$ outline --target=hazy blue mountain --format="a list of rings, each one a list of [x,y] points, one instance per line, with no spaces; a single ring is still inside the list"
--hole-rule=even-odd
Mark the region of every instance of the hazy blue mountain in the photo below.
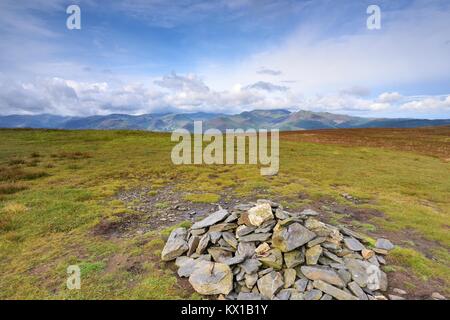
[[[45,114],[39,115],[16,115],[0,116],[0,128],[63,128],[65,123],[70,120],[76,118],[61,116]]]
[[[396,119],[384,118],[367,118],[322,112],[316,112],[300,110],[296,112],[280,109],[273,110],[256,110],[243,112],[239,114],[231,115],[201,112],[193,113],[165,113],[137,115],[115,114],[84,117],[68,117],[44,114],[40,115],[20,115],[0,116],[0,128],[44,128],[67,129],[125,129],[159,131],[171,131],[178,128],[193,130],[193,122],[199,120],[203,121],[203,130],[210,128],[216,128],[220,130],[241,128],[246,129],[252,128],[259,129],[266,129],[277,128],[281,130],[304,130],[338,128],[373,128],[377,127],[384,128],[408,128],[425,126],[450,125],[450,119],[433,120],[400,118]]]

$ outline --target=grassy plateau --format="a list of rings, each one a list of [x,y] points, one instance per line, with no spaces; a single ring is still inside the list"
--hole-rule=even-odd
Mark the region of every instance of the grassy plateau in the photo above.
[[[280,170],[277,176],[261,176],[258,165],[173,165],[170,156],[174,143],[170,141],[170,134],[135,131],[0,130],[0,299],[199,299],[186,280],[177,278],[172,264],[159,261],[160,252],[171,229],[177,225],[188,225],[193,221],[187,210],[211,211],[216,203],[227,205],[235,202],[268,198],[282,203],[290,211],[311,207],[320,211],[325,219],[334,224],[345,224],[367,235],[369,241],[384,236],[397,245],[387,258],[387,271],[391,287],[405,289],[411,298],[425,298],[435,291],[448,296],[450,292],[450,126],[414,129],[355,129],[287,132],[280,135]],[[78,265],[81,270],[81,290],[68,290],[66,286],[68,265]]]

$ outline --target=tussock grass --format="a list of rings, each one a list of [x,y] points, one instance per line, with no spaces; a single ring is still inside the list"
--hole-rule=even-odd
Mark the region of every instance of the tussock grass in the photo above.
[[[0,195],[10,195],[27,189],[28,187],[25,185],[21,183],[4,183],[0,184]]]
[[[92,157],[92,156],[90,153],[86,152],[75,151],[77,152],[61,152],[57,154],[53,154],[52,157],[62,159],[68,159],[72,160],[87,159]]]

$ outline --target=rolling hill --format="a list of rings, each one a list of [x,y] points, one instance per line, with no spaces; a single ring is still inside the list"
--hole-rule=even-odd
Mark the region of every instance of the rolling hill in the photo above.
[[[316,112],[301,110],[296,112],[280,109],[273,110],[253,110],[231,115],[201,112],[193,113],[166,113],[137,115],[115,114],[84,117],[69,117],[45,114],[37,115],[18,115],[0,116],[0,128],[23,128],[84,129],[97,129],[101,130],[116,129],[123,129],[157,131],[167,132],[181,127],[192,131],[194,121],[203,120],[203,129],[216,128],[220,130],[241,128],[245,129],[252,128],[259,129],[263,128],[268,129],[277,128],[283,131],[342,128],[412,128],[416,127],[446,125],[450,124],[450,119],[440,119],[436,120],[401,118],[367,118],[322,112]]]

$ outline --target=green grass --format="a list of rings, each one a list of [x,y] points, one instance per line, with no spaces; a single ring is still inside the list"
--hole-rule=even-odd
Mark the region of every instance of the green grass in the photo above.
[[[259,166],[239,165],[198,165],[174,166],[169,158],[172,145],[169,134],[123,131],[0,130],[0,299],[34,298],[103,299],[131,298],[168,299],[196,298],[180,286],[173,272],[159,262],[159,254],[171,229],[154,231],[128,238],[110,238],[93,235],[92,230],[101,220],[120,221],[123,214],[130,213],[122,202],[114,199],[114,195],[123,190],[129,190],[143,186],[150,187],[149,196],[157,196],[159,189],[169,185],[187,201],[213,204],[222,198],[261,197],[275,198],[295,209],[324,197],[333,198],[336,202],[345,203],[340,194],[345,192],[370,202],[360,207],[376,209],[384,213],[384,217],[367,217],[367,221],[359,221],[354,224],[360,230],[382,235],[386,232],[404,234],[405,248],[397,248],[388,259],[390,266],[407,274],[412,272],[424,281],[435,277],[443,286],[443,292],[450,287],[450,259],[447,253],[450,246],[449,224],[450,202],[450,164],[438,158],[409,152],[367,147],[330,145],[296,141],[281,141],[279,175],[271,177],[260,176]],[[138,274],[122,269],[110,271],[112,262],[118,254],[143,259],[142,272]],[[81,290],[77,292],[66,290],[65,283],[67,278],[66,267],[72,264],[80,264],[84,273]],[[426,256],[408,239],[406,231],[413,231],[416,235],[433,244]],[[155,206],[162,210],[173,204],[162,201]],[[37,159],[32,167],[26,165]],[[336,223],[341,218],[335,214]]]
[[[184,196],[184,199],[195,203],[215,203],[219,201],[220,199],[220,195],[212,193],[204,193],[200,194],[188,194]]]

